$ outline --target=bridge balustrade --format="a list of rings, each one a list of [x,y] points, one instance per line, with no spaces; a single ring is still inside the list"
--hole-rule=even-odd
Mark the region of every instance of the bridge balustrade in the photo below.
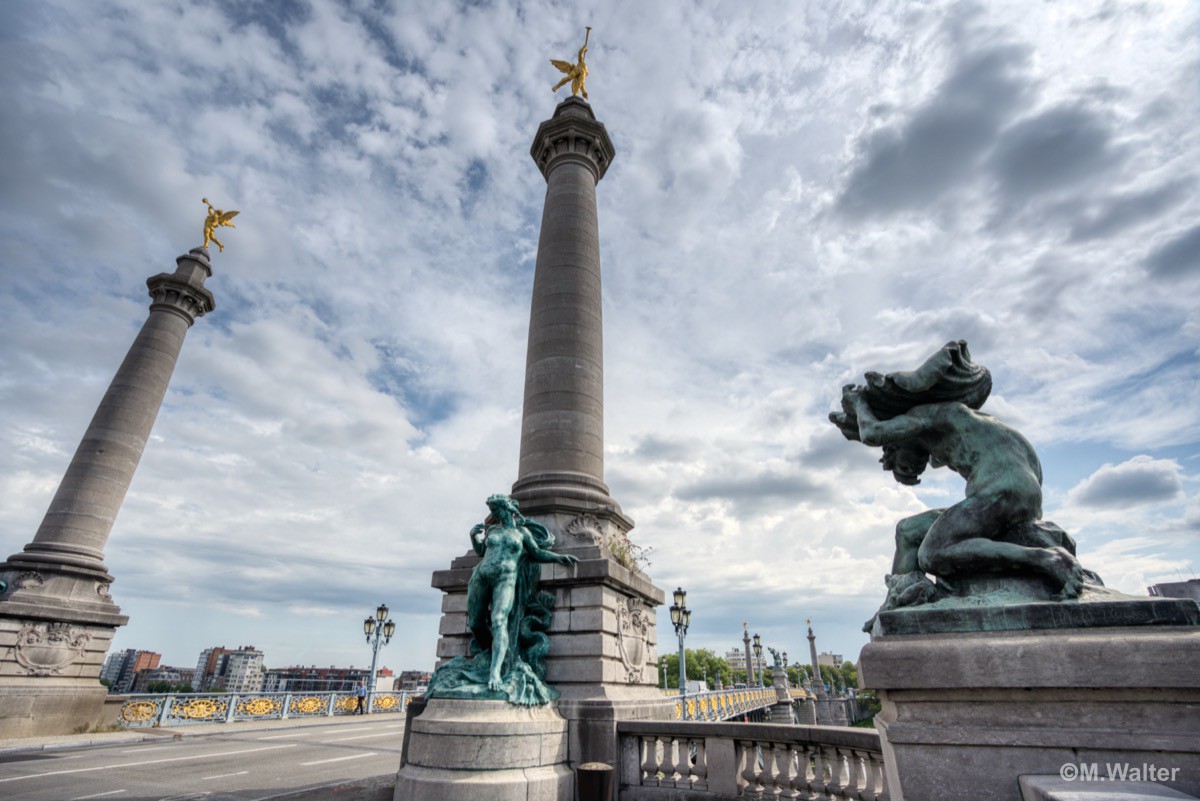
[[[628,722],[618,723],[619,751],[619,801],[655,801],[786,798],[805,799],[853,799],[857,801],[887,801],[888,797],[878,732],[838,727],[740,723],[666,722]]]
[[[667,690],[661,691],[664,696],[676,699],[675,708],[675,720],[708,721],[722,721],[733,717],[769,707],[777,702],[777,696],[774,688],[748,688],[690,693],[683,699],[677,691]]]
[[[118,718],[123,727],[160,727],[207,723],[229,723],[248,720],[267,720],[355,714],[357,707],[357,696],[352,692],[317,693],[283,692],[279,693],[197,693],[175,694],[132,694],[122,706]],[[367,704],[371,713],[403,713],[412,697],[409,692],[375,692],[369,696]]]

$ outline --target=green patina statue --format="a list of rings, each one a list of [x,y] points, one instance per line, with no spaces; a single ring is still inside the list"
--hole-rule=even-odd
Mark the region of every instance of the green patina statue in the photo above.
[[[1055,524],[1042,520],[1042,470],[1033,446],[1018,432],[979,410],[991,392],[991,378],[987,369],[971,361],[965,340],[948,343],[915,371],[888,374],[866,373],[866,385],[846,385],[842,391],[842,411],[829,414],[846,438],[883,449],[882,465],[903,485],[917,485],[926,466],[947,467],[967,480],[966,499],[948,508],[931,510],[899,521],[896,530],[896,551],[891,574],[886,579],[888,594],[881,611],[970,596],[974,576],[1037,577],[1052,600],[1077,599],[1086,583],[1101,586],[1100,577],[1080,567],[1072,538]],[[992,597],[980,601],[1028,600],[1028,582],[1012,582],[1009,597],[992,582],[986,584]],[[870,632],[874,618],[863,628]]]
[[[475,525],[469,534],[474,551],[483,559],[474,569],[468,584],[467,603],[468,626],[472,634],[469,655],[456,657],[435,670],[427,697],[505,700],[517,705],[538,706],[558,698],[558,692],[544,683],[544,660],[549,648],[548,630],[554,601],[553,594],[538,590],[542,563],[575,564],[577,557],[551,552],[555,536],[542,525],[520,515],[517,502],[507,495],[495,494],[486,500],[491,513],[484,523]]]

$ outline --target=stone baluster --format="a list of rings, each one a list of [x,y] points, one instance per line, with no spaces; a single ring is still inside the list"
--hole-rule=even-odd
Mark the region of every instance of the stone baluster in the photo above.
[[[655,736],[647,735],[640,737],[642,782],[642,786],[656,786],[660,785],[659,772],[659,764],[657,756],[659,739]]]
[[[777,763],[779,751],[775,743],[765,742],[761,744],[762,754],[762,768],[760,781],[763,786],[763,795],[768,798],[774,798],[778,793],[778,777],[779,767]]]
[[[887,801],[889,795],[887,791],[886,776],[882,755],[874,753],[868,753],[868,771],[870,778],[870,787],[871,793],[867,796],[870,801]]]
[[[741,759],[741,778],[743,783],[742,792],[743,797],[759,797],[761,789],[758,784],[757,777],[757,749],[754,741],[737,741]]]
[[[696,750],[696,760],[692,770],[693,776],[692,788],[698,790],[708,790],[708,766],[705,739],[699,738],[693,741]]]
[[[846,758],[843,750],[835,746],[826,746],[827,756],[827,764],[829,768],[829,776],[826,786],[826,793],[833,797],[845,797],[845,792],[847,788],[845,762]]]
[[[808,786],[810,791],[814,797],[824,798],[826,794],[827,784],[829,773],[828,757],[825,747],[818,745],[813,748],[812,754],[813,764],[813,774]]]

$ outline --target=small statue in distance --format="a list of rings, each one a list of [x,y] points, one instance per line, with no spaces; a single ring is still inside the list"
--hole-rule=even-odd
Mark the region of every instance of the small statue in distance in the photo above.
[[[550,63],[566,76],[551,89],[555,92],[569,81],[571,85],[572,96],[581,94],[586,101],[588,96],[585,86],[588,70],[585,60],[591,28],[587,26],[585,36],[585,43],[578,52],[577,63],[573,64],[567,61],[552,59]]]
[[[201,199],[208,207],[208,213],[204,222],[204,238],[203,247],[207,248],[210,242],[216,243],[219,248],[219,252],[223,252],[223,244],[216,238],[215,231],[217,227],[237,227],[230,221],[240,213],[236,209],[228,212],[214,208],[207,198]]]
[[[473,570],[467,590],[467,623],[472,635],[469,655],[453,658],[435,671],[427,696],[432,697],[495,699],[522,705],[541,705],[557,698],[558,692],[544,683],[544,659],[549,648],[549,639],[545,632],[549,628],[554,598],[552,593],[538,590],[542,563],[575,564],[576,556],[552,553],[554,535],[542,525],[521,515],[516,500],[498,493],[487,500],[490,513],[485,522],[474,526],[470,532],[471,545],[482,560]]]
[[[1042,469],[1033,447],[1020,433],[979,410],[991,392],[991,376],[985,368],[972,362],[965,340],[948,343],[916,370],[888,374],[866,373],[867,385],[845,385],[842,394],[842,410],[828,416],[847,439],[883,448],[882,464],[900,484],[916,485],[927,465],[947,467],[967,479],[966,499],[948,508],[930,510],[899,521],[896,528],[896,551],[891,574],[886,577],[888,596],[880,611],[935,602],[959,594],[955,588],[958,578],[989,574],[1042,578],[1053,600],[1077,599],[1086,583],[1102,585],[1097,575],[1080,567],[1072,538],[1055,524],[1042,520]],[[870,632],[874,617],[863,628]]]

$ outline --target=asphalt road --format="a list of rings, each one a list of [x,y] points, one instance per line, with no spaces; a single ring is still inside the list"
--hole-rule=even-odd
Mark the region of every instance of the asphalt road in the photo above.
[[[263,801],[304,789],[391,773],[398,770],[404,722],[391,716],[352,725],[311,726],[303,729],[250,731],[184,739],[162,743],[150,742],[53,751],[0,754],[0,799],[19,801],[84,801],[90,799],[125,801]]]

